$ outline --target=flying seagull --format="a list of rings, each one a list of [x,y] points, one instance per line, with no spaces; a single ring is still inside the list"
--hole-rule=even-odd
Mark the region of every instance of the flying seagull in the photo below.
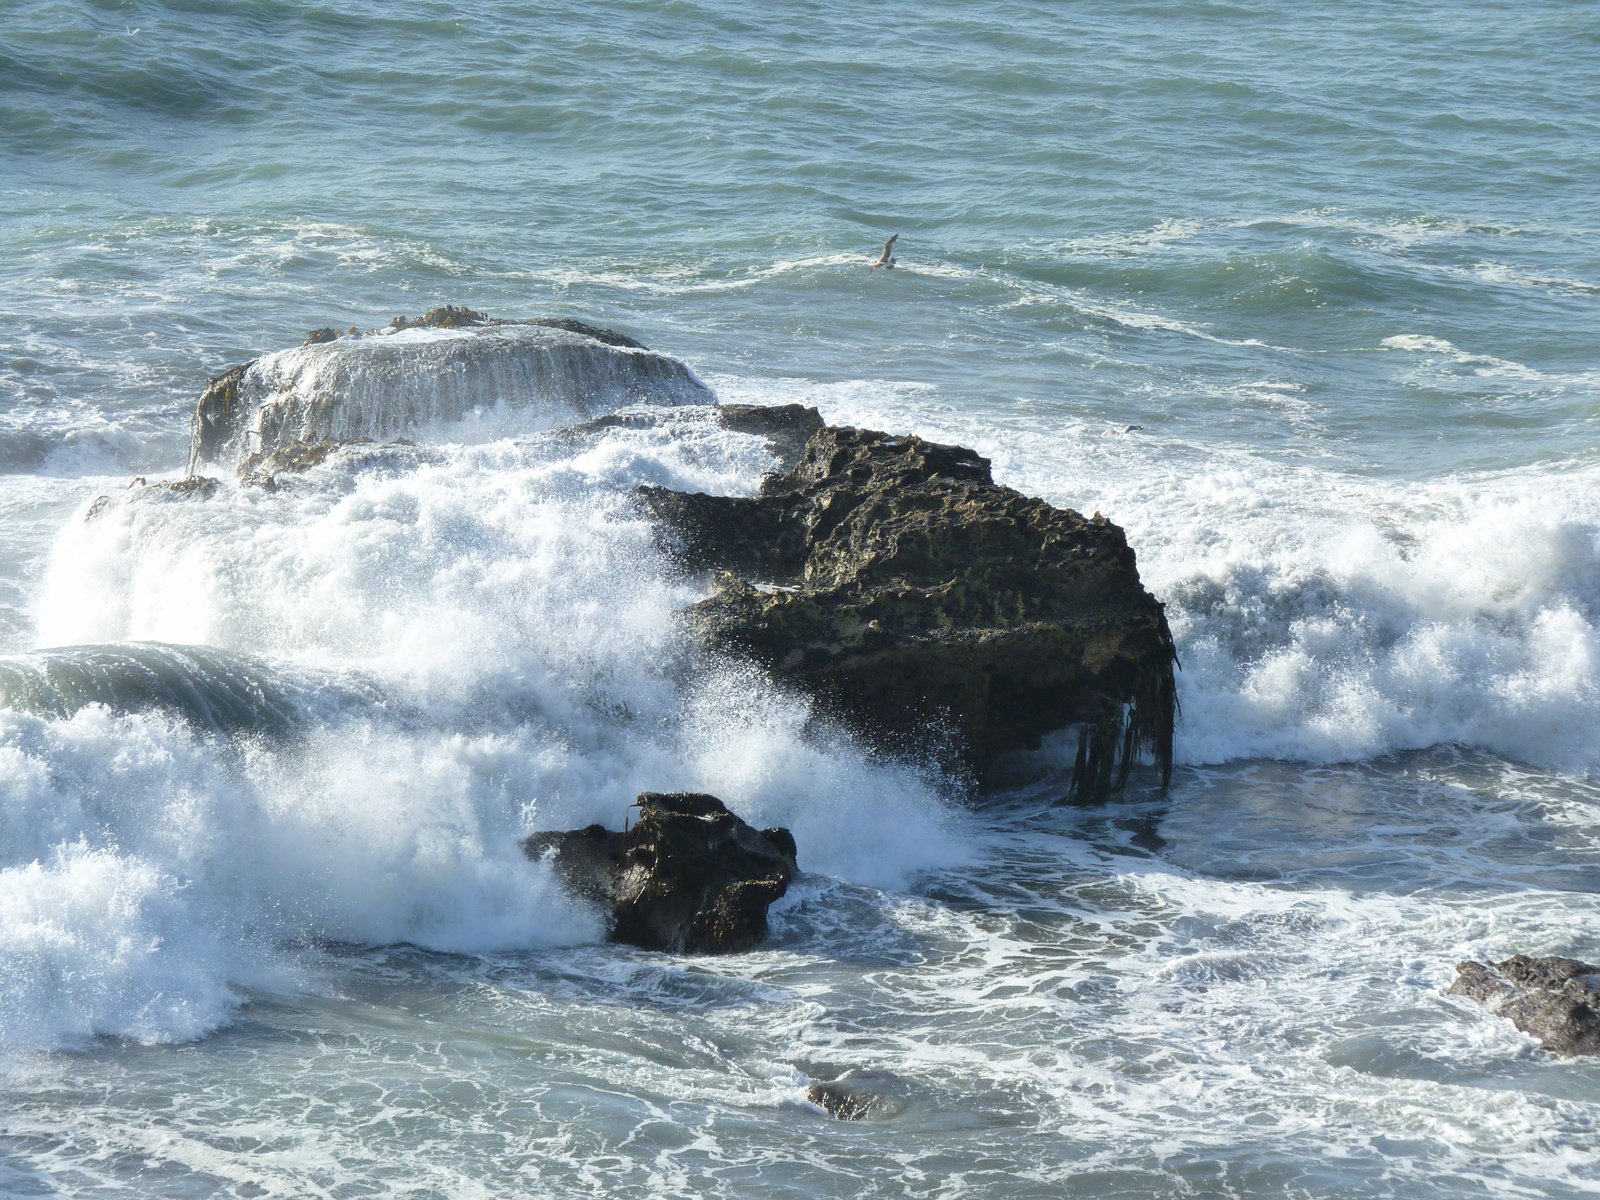
[[[900,235],[896,234],[888,239],[883,248],[880,257],[869,266],[869,271],[874,271],[880,268],[893,269],[896,261],[893,256],[893,248]]]

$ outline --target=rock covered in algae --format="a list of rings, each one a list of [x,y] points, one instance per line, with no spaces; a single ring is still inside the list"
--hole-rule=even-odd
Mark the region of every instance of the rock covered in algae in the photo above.
[[[505,408],[524,409],[523,428],[567,424],[632,403],[711,404],[715,397],[686,365],[621,334],[568,318],[501,320],[461,306],[443,306],[415,319],[397,317],[381,330],[342,335],[330,326],[310,331],[304,344],[236,366],[210,379],[191,418],[190,473],[214,463],[248,471],[247,464],[297,442],[384,441],[438,423]]]
[[[729,811],[716,797],[699,793],[641,793],[636,803],[639,815],[623,833],[592,825],[582,830],[535,833],[522,843],[529,858],[550,857],[567,888],[611,909],[611,940],[647,949],[710,954],[736,952],[750,948],[767,937],[767,908],[784,894],[797,870],[795,842],[786,828],[756,829]]]
[[[1600,968],[1571,958],[1514,956],[1497,963],[1460,962],[1450,993],[1479,1001],[1499,1016],[1513,1022],[1518,1029],[1537,1038],[1543,1048],[1563,1057],[1600,1054]]]
[[[856,428],[824,427],[811,432],[797,464],[766,479],[754,498],[705,496],[649,487],[637,491],[642,503],[667,526],[686,567],[719,570],[713,595],[690,610],[691,621],[711,646],[752,656],[782,678],[797,682],[865,733],[896,745],[941,721],[960,735],[966,761],[981,773],[999,754],[1038,747],[1043,735],[1078,723],[1082,729],[1071,791],[1077,799],[1099,800],[1121,786],[1134,759],[1148,752],[1167,781],[1172,757],[1175,652],[1162,605],[1143,588],[1124,532],[1105,518],[1058,508],[993,482],[988,461],[969,449]]]

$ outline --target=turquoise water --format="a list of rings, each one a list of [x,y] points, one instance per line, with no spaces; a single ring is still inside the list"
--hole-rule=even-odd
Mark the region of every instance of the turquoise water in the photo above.
[[[0,1191],[172,1195],[408,1195],[1583,1196],[1599,1181],[1600,1077],[1442,995],[1458,957],[1600,952],[1600,352],[1600,19],[1586,3],[600,4],[127,3],[45,2],[0,11],[0,677],[46,646],[166,641],[272,680],[336,679],[375,708],[294,696],[325,733],[292,745],[198,732],[153,713],[0,711]],[[127,482],[183,472],[191,406],[208,376],[328,325],[370,327],[444,303],[610,324],[689,364],[724,400],[815,403],[828,418],[975,445],[1006,483],[1123,523],[1180,643],[1180,767],[1171,794],[1088,812],[1054,807],[1051,778],[989,802],[810,730],[801,701],[682,663],[671,614],[696,594],[663,567],[620,501],[633,482],[748,492],[767,464],[758,446],[683,419],[676,440],[625,430],[581,454],[490,424],[436,434],[445,466],[404,475],[333,464],[291,496],[225,493],[205,506],[142,504]],[[703,785],[749,816],[793,824],[809,875],[762,953],[708,964],[615,950],[513,847],[525,830],[613,817],[637,789]],[[805,1082],[859,1065],[902,1075],[913,1101],[893,1122],[832,1124],[802,1100]],[[894,232],[897,269],[865,269]]]

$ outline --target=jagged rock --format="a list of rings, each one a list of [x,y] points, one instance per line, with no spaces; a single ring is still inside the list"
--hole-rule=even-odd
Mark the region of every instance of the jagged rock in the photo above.
[[[1600,967],[1567,958],[1514,956],[1497,963],[1461,962],[1457,967],[1457,976],[1449,993],[1475,1000],[1539,1040],[1543,1048],[1561,1056],[1600,1055]]]
[[[238,467],[254,456],[268,456],[289,443],[362,439],[378,441],[409,433],[429,423],[456,421],[470,413],[502,406],[531,410],[530,428],[556,426],[641,401],[666,405],[714,403],[714,396],[688,367],[623,335],[567,318],[503,321],[461,306],[442,306],[414,320],[403,316],[367,337],[341,337],[331,328],[313,331],[305,344],[242,364],[210,379],[191,420],[190,473],[216,462]],[[452,335],[432,338],[398,335],[417,328],[450,331]]]
[[[560,330],[577,334],[616,348],[639,350],[648,350],[643,343],[612,330],[596,326],[571,318],[535,318],[522,321],[505,321],[499,323],[510,324],[525,324]]]
[[[535,860],[549,855],[567,888],[611,908],[612,940],[644,948],[689,953],[731,953],[753,947],[767,935],[767,907],[783,895],[797,870],[795,841],[785,828],[757,830],[730,812],[716,797],[697,793],[641,793],[637,801],[639,818],[621,834],[597,825],[574,831],[536,833],[523,842],[524,853]]]
[[[489,320],[486,314],[472,310],[464,306],[444,305],[430,310],[412,323],[412,327],[425,327],[451,329],[483,324]]]
[[[393,331],[424,328],[455,329],[484,326],[520,325],[545,327],[578,334],[618,348],[647,349],[644,344],[617,332],[572,318],[537,318],[515,319],[496,318],[464,306],[444,305],[434,308],[414,319],[401,314],[392,319],[386,329]],[[375,335],[384,331],[372,330]]]
[[[191,448],[189,469],[192,475],[200,464],[217,460],[224,446],[241,430],[244,420],[241,390],[246,372],[254,365],[253,361],[232,367],[210,378],[198,401],[191,422]]]
[[[806,1091],[807,1099],[823,1108],[830,1116],[846,1121],[883,1120],[899,1115],[907,1107],[907,1088],[904,1080],[889,1072],[857,1069],[845,1072],[833,1080],[811,1084]]]
[[[1071,790],[1079,799],[1099,799],[1121,786],[1137,754],[1149,751],[1167,781],[1172,757],[1175,652],[1162,606],[1140,585],[1134,553],[1120,528],[1098,515],[1087,518],[993,483],[988,462],[969,449],[866,430],[825,427],[813,433],[794,468],[766,479],[757,498],[688,495],[650,486],[636,491],[643,505],[670,529],[677,552],[692,569],[721,568],[713,595],[690,610],[690,620],[710,646],[753,656],[780,677],[797,682],[866,733],[893,743],[939,719],[959,733],[967,762],[981,773],[1000,753],[1037,747],[1043,734],[1077,723],[1083,727]]]

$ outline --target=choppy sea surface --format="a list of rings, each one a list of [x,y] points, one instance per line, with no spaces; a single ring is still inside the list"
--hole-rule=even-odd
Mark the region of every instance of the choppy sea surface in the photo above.
[[[0,10],[0,1195],[214,1196],[1586,1197],[1600,1185],[1600,1067],[1550,1058],[1510,1025],[1445,994],[1458,959],[1524,952],[1600,956],[1600,13],[1582,0],[884,4],[672,2],[373,4],[350,0],[41,0]],[[1141,780],[1116,804],[1070,808],[1048,746],[1011,790],[978,800],[918,763],[876,757],[739,663],[702,661],[674,618],[704,585],[674,574],[626,498],[638,482],[748,494],[773,462],[760,442],[685,413],[577,446],[537,435],[552,416],[489,394],[469,420],[428,430],[425,466],[336,459],[275,494],[227,485],[208,502],[160,502],[129,482],[182,476],[193,404],[208,376],[330,325],[371,327],[442,304],[607,324],[683,361],[725,401],[814,404],[830,419],[975,446],[1004,483],[1124,525],[1181,654],[1179,766],[1167,795]],[[711,790],[754,823],[791,826],[804,872],[759,952],[708,961],[622,949],[516,845],[529,829],[618,822],[637,790]],[[842,1124],[805,1101],[806,1084],[853,1068],[893,1073],[905,1108],[890,1120]],[[39,703],[40,678],[158,679],[206,710]],[[896,232],[898,268],[865,269]]]

